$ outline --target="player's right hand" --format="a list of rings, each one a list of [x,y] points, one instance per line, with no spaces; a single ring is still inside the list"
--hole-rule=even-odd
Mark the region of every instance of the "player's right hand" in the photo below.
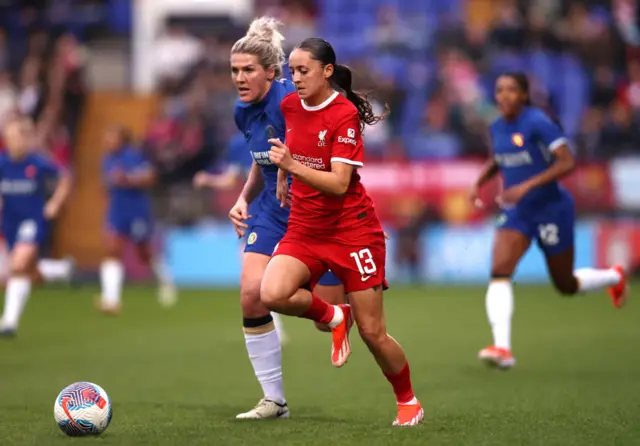
[[[58,202],[53,200],[49,200],[45,205],[43,213],[46,219],[51,220],[55,219],[59,213],[61,206]]]
[[[471,190],[469,194],[469,198],[471,202],[475,207],[480,209],[484,207],[484,205],[483,201],[479,198],[479,187],[476,185],[474,185]]]
[[[238,236],[238,238],[242,238],[245,234],[244,229],[248,229],[248,225],[244,222],[251,217],[248,213],[248,203],[243,199],[239,199],[229,212],[228,216],[231,221]]]
[[[196,174],[193,179],[193,185],[194,187],[199,189],[208,186],[208,178],[209,174],[207,172],[201,171],[197,173]]]

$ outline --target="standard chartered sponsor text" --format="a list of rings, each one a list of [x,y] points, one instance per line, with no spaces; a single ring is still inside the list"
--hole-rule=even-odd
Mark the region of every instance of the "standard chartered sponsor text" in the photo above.
[[[323,170],[327,167],[322,157],[311,157],[305,156],[298,154],[293,154],[292,156],[295,160],[308,167],[318,170]]]

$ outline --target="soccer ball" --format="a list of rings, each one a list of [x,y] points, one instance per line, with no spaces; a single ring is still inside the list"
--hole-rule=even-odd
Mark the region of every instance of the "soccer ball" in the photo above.
[[[98,435],[105,431],[109,425],[112,417],[112,409],[110,400],[106,392],[98,385],[88,382],[77,382],[66,387],[60,392],[54,403],[54,417],[60,429],[69,436],[79,436]]]

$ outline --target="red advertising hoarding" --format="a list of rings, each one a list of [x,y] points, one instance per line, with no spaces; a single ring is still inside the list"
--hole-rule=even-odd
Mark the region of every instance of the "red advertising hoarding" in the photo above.
[[[431,162],[367,162],[360,172],[363,182],[374,201],[380,218],[388,224],[401,226],[423,214],[428,213],[452,224],[462,224],[481,220],[489,213],[496,212],[495,198],[500,186],[500,181],[493,181],[483,189],[481,197],[486,204],[486,208],[478,209],[469,202],[468,197],[469,190],[480,173],[484,163],[479,160],[454,160]],[[608,166],[594,163],[581,165],[562,182],[573,194],[579,212],[599,212],[611,210],[613,203],[613,195]],[[214,207],[218,215],[225,215],[236,200],[238,191],[215,195]]]
[[[482,192],[481,197],[488,207],[478,210],[467,200],[467,194],[480,173],[483,165],[481,161],[460,161],[447,162],[397,163],[368,163],[361,171],[363,182],[374,199],[381,218],[388,221],[400,221],[425,206],[432,208],[443,220],[453,223],[465,223],[484,217],[486,212],[496,212],[495,198],[500,186],[500,181],[492,181]],[[608,166],[597,164],[585,164],[577,167],[575,171],[562,182],[571,192],[575,199],[578,212],[596,212],[610,210],[614,204]]]
[[[640,223],[633,221],[608,221],[598,223],[596,235],[597,245],[596,257],[597,267],[604,268],[616,264],[621,264],[627,271],[634,272],[640,271]]]

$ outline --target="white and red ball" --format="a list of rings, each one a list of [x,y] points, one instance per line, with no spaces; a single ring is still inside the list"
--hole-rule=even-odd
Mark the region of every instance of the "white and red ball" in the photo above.
[[[98,385],[88,382],[77,382],[64,388],[57,397],[54,406],[54,417],[60,429],[69,436],[79,436],[98,435],[105,431],[109,425],[112,417],[112,408],[110,400],[106,392]]]

